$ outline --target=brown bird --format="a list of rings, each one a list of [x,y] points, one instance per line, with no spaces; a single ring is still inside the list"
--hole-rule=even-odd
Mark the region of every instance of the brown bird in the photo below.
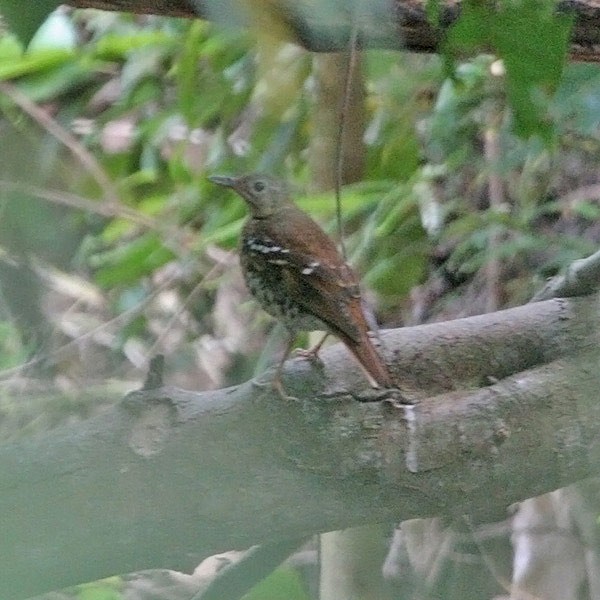
[[[213,183],[233,189],[247,202],[251,214],[243,227],[240,243],[240,262],[247,286],[264,310],[284,323],[290,334],[290,340],[283,357],[279,364],[273,385],[281,395],[285,396],[281,382],[282,367],[292,348],[296,334],[300,331],[322,330],[338,337],[356,358],[366,373],[373,387],[392,387],[392,381],[387,367],[373,345],[371,331],[364,312],[358,278],[339,253],[334,243],[316,222],[294,204],[284,182],[266,175],[251,174],[237,177],[215,176],[209,178]],[[323,340],[308,354],[316,356]]]

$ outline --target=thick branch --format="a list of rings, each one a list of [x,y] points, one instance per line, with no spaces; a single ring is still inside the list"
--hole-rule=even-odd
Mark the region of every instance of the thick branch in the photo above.
[[[408,50],[418,52],[436,52],[449,26],[457,19],[461,4],[455,1],[445,2],[441,8],[439,28],[433,27],[427,19],[424,2],[413,0],[380,1],[358,4],[361,46],[367,47]],[[315,10],[315,4],[306,2],[281,2],[248,4],[252,7],[267,7],[271,21],[283,25],[289,36],[289,41],[293,41],[312,51],[321,52],[335,51],[348,49],[351,32],[352,10],[346,10],[343,3],[336,5],[335,10]],[[200,17],[225,23],[246,26],[252,23],[254,17],[250,13],[240,14],[242,3],[207,0],[83,0],[69,0],[72,6],[181,17]],[[594,61],[600,60],[600,5],[588,0],[561,0],[556,10],[564,14],[574,14],[576,19],[571,48],[572,59]],[[281,26],[274,28],[281,32]]]
[[[597,448],[589,440],[600,439],[597,396],[600,380],[597,364],[598,298],[547,301],[479,317],[387,332],[384,340],[406,397],[420,400],[416,406],[392,401],[365,404],[353,401],[366,393],[359,371],[340,344],[326,350],[321,367],[301,358],[287,363],[286,384],[301,400],[287,403],[252,384],[205,394],[165,388],[134,393],[109,412],[74,427],[58,429],[47,435],[0,447],[0,528],[5,543],[0,544],[0,597],[15,599],[116,573],[153,568],[192,569],[203,557],[223,550],[365,523],[451,513],[467,513],[481,519],[503,514],[508,504],[567,484],[597,472]]]
[[[573,261],[564,272],[548,280],[544,288],[537,293],[531,301],[535,302],[557,297],[570,297],[582,295],[587,295],[596,292],[600,286],[600,250],[585,258]]]

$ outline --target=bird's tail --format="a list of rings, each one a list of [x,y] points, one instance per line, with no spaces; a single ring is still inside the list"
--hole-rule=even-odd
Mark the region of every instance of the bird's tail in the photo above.
[[[383,359],[376,349],[370,337],[366,331],[358,341],[348,338],[343,339],[344,343],[355,357],[362,367],[373,388],[388,388],[393,386],[392,378],[388,368]]]

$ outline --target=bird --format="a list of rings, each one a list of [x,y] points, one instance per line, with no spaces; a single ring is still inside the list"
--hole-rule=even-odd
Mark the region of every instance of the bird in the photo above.
[[[361,295],[359,278],[341,255],[333,241],[315,221],[294,203],[285,181],[268,175],[252,173],[238,176],[210,176],[209,181],[234,191],[245,200],[249,210],[249,215],[243,226],[239,245],[240,263],[246,284],[250,292],[266,312],[284,324],[289,333],[289,341],[271,384],[282,397],[287,398],[281,379],[284,362],[292,350],[297,334],[302,331],[320,330],[338,337],[358,361],[373,388],[392,388],[392,379],[389,369],[373,344],[374,333],[369,323]],[[313,350],[305,351],[304,355],[316,357],[325,337]]]

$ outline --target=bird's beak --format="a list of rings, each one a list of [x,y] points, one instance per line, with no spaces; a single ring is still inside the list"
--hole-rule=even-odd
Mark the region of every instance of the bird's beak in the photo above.
[[[225,187],[231,188],[235,188],[237,182],[237,178],[229,176],[209,176],[208,180],[218,185]]]

